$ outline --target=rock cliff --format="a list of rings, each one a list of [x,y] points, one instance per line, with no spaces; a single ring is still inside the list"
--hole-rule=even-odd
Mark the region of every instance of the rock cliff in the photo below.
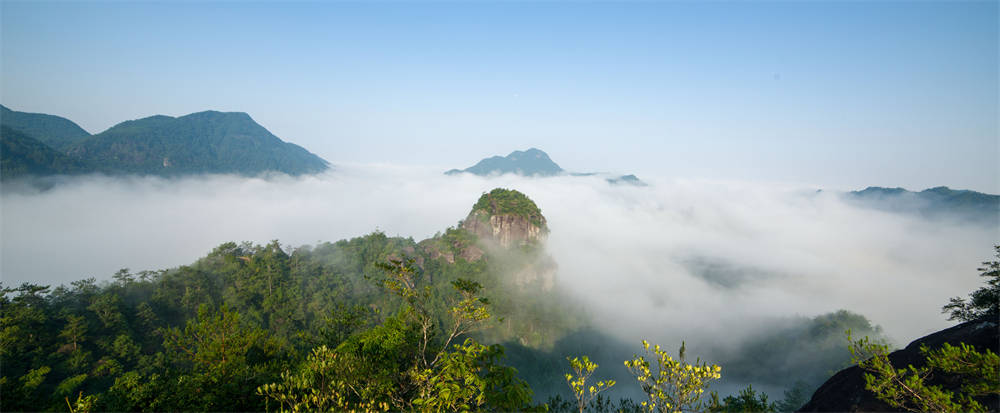
[[[482,195],[461,225],[462,228],[479,237],[480,241],[491,241],[503,247],[508,248],[531,244],[538,244],[543,243],[548,232],[546,221],[540,210],[534,202],[519,191],[498,188]]]

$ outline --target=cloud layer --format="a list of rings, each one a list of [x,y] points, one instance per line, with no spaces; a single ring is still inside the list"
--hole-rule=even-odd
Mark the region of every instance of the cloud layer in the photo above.
[[[90,276],[107,280],[117,268],[160,269],[191,263],[222,242],[246,240],[261,243],[274,239],[293,246],[353,237],[379,229],[389,234],[421,239],[458,223],[481,193],[498,186],[519,189],[537,202],[550,223],[549,250],[559,264],[559,283],[588,305],[599,326],[630,340],[639,337],[667,341],[747,334],[756,323],[794,315],[811,316],[843,308],[864,314],[901,343],[948,325],[938,309],[952,296],[964,295],[980,285],[976,265],[989,257],[998,230],[856,208],[841,202],[836,195],[807,188],[771,184],[646,178],[651,187],[610,186],[601,178],[569,177],[546,178],[445,176],[438,170],[388,165],[346,165],[328,174],[301,178],[273,177],[267,179],[215,176],[179,179],[86,177],[69,179],[49,191],[7,191],[2,198],[2,275],[5,286],[27,281],[55,285]]]

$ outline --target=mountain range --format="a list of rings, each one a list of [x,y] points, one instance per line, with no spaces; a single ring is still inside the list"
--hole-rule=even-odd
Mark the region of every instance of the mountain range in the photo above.
[[[25,176],[95,173],[173,176],[203,173],[231,173],[253,175],[271,171],[295,175],[318,173],[330,168],[328,162],[297,145],[283,141],[258,124],[247,113],[207,111],[176,117],[159,115],[120,123],[103,132],[92,135],[70,120],[53,115],[19,112],[0,105],[0,140],[4,149],[0,161],[0,177],[5,180]]]
[[[483,159],[474,165],[463,170],[455,169],[444,172],[448,175],[455,175],[463,173],[469,173],[480,176],[511,174],[534,177],[546,177],[562,175],[577,176],[603,176],[610,184],[627,184],[639,186],[647,185],[632,174],[620,176],[593,172],[567,172],[552,160],[547,153],[536,148],[530,148],[524,151],[516,150],[504,157],[494,156]]]
[[[889,188],[872,186],[860,191],[854,191],[844,194],[844,199],[848,202],[859,206],[897,213],[913,214],[932,219],[950,218],[1000,227],[1000,196],[969,190],[956,190],[943,186],[926,189],[918,192],[910,191],[903,188]]]

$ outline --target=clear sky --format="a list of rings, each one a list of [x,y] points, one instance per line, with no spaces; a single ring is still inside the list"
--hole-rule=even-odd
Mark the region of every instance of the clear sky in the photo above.
[[[478,3],[450,2],[210,2],[1,2],[0,7],[0,103],[16,110],[64,115],[94,134],[122,121],[160,114],[176,116],[207,109],[246,112],[280,138],[297,143],[335,163],[382,162],[465,167],[484,157],[534,146],[544,150],[567,170],[634,173],[647,176],[778,181],[845,189],[877,185],[919,189],[940,185],[1000,193],[998,126],[998,2],[500,2]]]

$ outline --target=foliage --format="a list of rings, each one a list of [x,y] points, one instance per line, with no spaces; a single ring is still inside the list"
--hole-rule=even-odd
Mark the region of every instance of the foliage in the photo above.
[[[618,399],[617,403],[611,399],[602,395],[597,395],[597,397],[590,401],[585,410],[585,411],[595,413],[641,413],[647,411],[644,407],[630,399],[626,398],[622,398]],[[577,411],[575,402],[572,400],[565,400],[559,395],[549,397],[544,405],[549,413],[573,413]]]
[[[578,409],[582,413],[587,405],[598,396],[601,392],[613,387],[616,383],[614,380],[598,381],[596,385],[592,385],[588,387],[586,383],[598,366],[596,363],[591,362],[588,356],[567,358],[574,373],[565,374],[566,381],[571,389],[576,400]]]
[[[258,387],[257,393],[278,402],[283,410],[362,410],[381,409],[434,411],[447,410],[518,410],[526,408],[531,398],[531,391],[524,382],[516,377],[516,370],[499,364],[504,349],[499,345],[485,346],[468,337],[459,345],[452,342],[474,330],[491,317],[488,308],[489,301],[479,295],[482,287],[475,281],[456,279],[450,283],[456,297],[451,303],[447,320],[439,320],[434,309],[434,289],[424,283],[423,272],[410,260],[391,260],[377,265],[385,276],[375,279],[376,283],[401,299],[405,304],[396,315],[378,326],[354,335],[334,350],[324,347],[316,348],[297,374],[287,371],[281,375],[281,381]]]
[[[519,191],[502,188],[495,188],[488,193],[484,193],[479,199],[473,207],[473,213],[480,212],[479,216],[487,218],[491,216],[504,215],[512,215],[525,218],[532,224],[546,231],[545,222],[541,211],[535,203],[529,198]]]
[[[982,262],[983,267],[976,270],[983,272],[979,276],[986,278],[986,285],[969,294],[969,300],[959,297],[950,298],[950,303],[942,307],[942,312],[949,314],[949,320],[971,321],[979,319],[989,319],[996,320],[1000,315],[1000,244],[993,247],[996,255],[996,260]]]
[[[752,387],[752,385],[748,385],[735,396],[727,396],[720,403],[717,395],[713,391],[709,410],[712,412],[717,412],[736,413],[740,412],[747,413],[763,413],[779,411],[775,403],[768,403],[768,396],[762,392],[758,394]]]
[[[359,397],[360,393],[342,378],[343,368],[340,355],[324,345],[313,349],[307,359],[300,367],[298,372],[285,371],[281,375],[281,381],[262,385],[256,389],[256,393],[279,403],[279,411],[342,411],[354,408],[365,410],[388,410],[388,404],[384,402],[375,403],[365,402],[351,404],[350,396]]]
[[[61,153],[67,148],[91,135],[75,123],[65,118],[52,115],[14,111],[0,104],[0,124],[6,127],[37,139],[55,151]],[[8,137],[6,131],[2,134],[5,141]]]
[[[33,175],[75,174],[85,172],[87,169],[83,161],[72,158],[48,146],[35,137],[11,128],[5,124],[0,127],[0,179],[6,180],[22,176]]]
[[[867,337],[854,341],[848,331],[848,339],[852,356],[857,365],[865,371],[866,389],[870,390],[881,400],[894,407],[914,411],[965,412],[986,411],[986,409],[972,397],[990,394],[1000,394],[1000,357],[988,349],[983,354],[963,343],[956,347],[946,343],[939,349],[933,351],[924,346],[919,350],[926,358],[926,365],[918,367],[910,365],[905,368],[896,368],[890,363],[887,345],[872,341]],[[935,371],[955,377],[961,383],[960,392],[956,394],[937,385],[931,385],[926,382]]]
[[[178,372],[173,381],[179,394],[185,395],[184,405],[200,410],[236,410],[243,406],[256,406],[259,402],[245,393],[244,389],[253,388],[277,375],[275,361],[281,358],[280,344],[261,329],[246,325],[237,311],[228,309],[224,306],[217,311],[211,311],[207,305],[201,305],[196,320],[189,320],[184,329],[172,328],[165,332],[164,346]]]
[[[625,365],[639,382],[648,399],[641,404],[651,412],[657,412],[702,410],[707,407],[701,399],[705,390],[711,381],[720,378],[721,366],[703,363],[698,358],[693,365],[685,361],[685,346],[683,341],[676,361],[657,345],[653,346],[652,355],[655,363],[655,372],[644,356],[637,356],[631,360],[626,360]],[[650,351],[650,344],[643,339],[642,343],[647,355]]]
[[[1,107],[2,111],[0,175],[5,179],[21,176],[84,173],[175,175],[206,173],[232,173],[251,175],[274,171],[295,175],[315,173],[328,169],[328,162],[296,145],[280,140],[244,113],[201,112],[179,117],[155,116],[124,122],[96,135],[91,135],[69,120],[51,115],[24,113]]]

